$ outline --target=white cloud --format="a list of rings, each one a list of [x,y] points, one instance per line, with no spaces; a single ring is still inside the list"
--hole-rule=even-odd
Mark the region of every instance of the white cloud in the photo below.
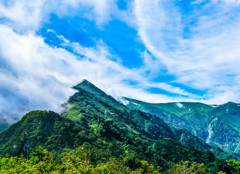
[[[172,86],[165,83],[155,83],[151,82],[150,84],[146,84],[147,87],[152,87],[162,89],[171,93],[180,95],[187,96],[192,98],[196,98],[195,99],[201,96],[194,95],[185,91],[186,90],[180,89],[182,88]]]
[[[219,2],[220,1],[221,2],[233,4],[239,4],[240,2],[240,0],[213,0],[213,2]]]
[[[178,7],[172,7],[171,1],[167,1],[170,5],[166,6],[165,1],[151,1],[135,0],[135,14],[138,21],[138,27],[139,35],[149,51],[158,59],[159,63],[164,64],[167,68],[169,73],[175,75],[177,79],[176,82],[181,83],[196,89],[208,90],[204,102],[209,102],[220,103],[230,101],[240,102],[240,97],[236,92],[240,89],[238,80],[240,77],[240,69],[238,68],[240,64],[240,53],[239,49],[240,43],[239,31],[240,25],[239,26],[240,19],[239,10],[237,5],[226,6],[226,5],[219,3],[211,2],[199,8],[203,11],[193,11],[194,20],[196,24],[192,26],[182,21],[183,15],[179,12]],[[189,27],[189,34],[191,34],[189,38],[183,38],[184,27]],[[230,1],[234,2],[238,1]]]
[[[181,103],[177,102],[176,105],[178,108],[184,108],[184,105]]]
[[[107,1],[93,0],[89,1],[79,0],[62,1],[58,3],[54,1],[38,0],[33,2],[29,0],[18,0],[11,3],[7,6],[0,2],[0,18],[6,18],[4,25],[0,25],[0,61],[3,61],[6,67],[0,69],[0,88],[9,89],[19,101],[7,96],[0,95],[0,113],[6,114],[11,109],[10,115],[22,116],[21,114],[32,109],[49,109],[58,110],[59,106],[74,92],[70,87],[85,78],[92,82],[111,95],[119,99],[123,96],[131,97],[149,102],[195,101],[201,97],[165,83],[151,83],[144,72],[151,70],[151,77],[156,77],[163,67],[168,69],[169,73],[176,76],[177,80],[174,82],[182,83],[193,88],[208,90],[205,99],[199,101],[211,103],[222,103],[230,100],[239,102],[240,98],[238,94],[240,91],[239,48],[240,41],[238,20],[230,23],[232,27],[221,25],[228,23],[231,17],[224,15],[230,12],[230,7],[226,9],[219,5],[215,14],[199,16],[196,26],[190,28],[194,35],[187,39],[182,37],[184,26],[181,14],[171,1],[164,0],[160,1],[155,0],[151,1],[135,0],[126,11],[118,10],[115,0]],[[142,55],[145,65],[139,69],[129,69],[123,66],[117,55],[112,55],[108,47],[101,41],[97,41],[97,46],[92,48],[86,48],[77,43],[73,43],[62,36],[57,36],[64,41],[65,46],[68,46],[84,57],[78,57],[62,48],[54,48],[47,45],[40,36],[36,36],[35,32],[49,17],[49,13],[55,13],[61,17],[68,15],[83,15],[88,18],[96,21],[99,26],[103,25],[113,18],[118,18],[133,26],[137,25],[138,32],[147,49]],[[169,97],[159,94],[152,94],[144,90],[151,87],[159,88],[178,95],[187,96],[193,99]],[[125,83],[126,80],[135,81],[139,84],[134,87]],[[239,13],[234,12],[236,20]],[[210,8],[208,3],[204,9]],[[131,11],[134,5],[134,15]],[[53,30],[47,30],[56,34]],[[24,100],[24,104],[18,104]],[[135,22],[133,15],[137,18]],[[130,19],[126,18],[130,14]]]
[[[197,4],[202,4],[200,3],[204,2],[204,0],[196,0],[191,3],[192,5]]]
[[[19,101],[12,100],[7,96],[1,95],[0,106],[12,106],[16,105],[20,106],[9,109],[0,108],[0,113],[4,113],[10,115],[15,115],[19,118],[24,113],[33,109],[45,109],[58,110],[60,105],[68,100],[66,99],[75,92],[70,88],[85,78],[94,83],[109,94],[114,96],[119,99],[123,96],[131,97],[144,100],[150,102],[160,102],[175,101],[177,100],[163,95],[151,94],[147,92],[141,87],[133,87],[124,83],[124,80],[134,80],[140,83],[149,83],[147,79],[141,75],[141,70],[137,71],[126,68],[117,62],[111,60],[111,55],[105,45],[101,41],[96,48],[86,48],[76,43],[72,43],[64,38],[59,36],[61,38],[78,53],[84,56],[82,59],[61,48],[54,48],[47,45],[40,36],[36,36],[34,33],[20,34],[14,31],[9,27],[0,24],[0,52],[1,58],[9,68],[0,68],[0,89],[9,89],[12,94],[15,98],[19,98]],[[165,86],[162,84],[157,86],[173,92],[186,94],[178,88],[176,89],[170,86]],[[23,98],[25,102],[21,104]]]
[[[49,21],[49,14],[55,14],[60,17],[67,16],[83,16],[95,21],[96,21],[96,24],[100,26],[106,24],[113,17],[117,18],[124,21],[131,25],[135,25],[134,24],[133,16],[131,12],[131,6],[126,10],[119,10],[115,0],[87,0],[64,0],[60,1],[50,0],[34,0],[36,1],[28,0],[20,0],[16,1],[9,1],[8,3],[0,2],[0,18],[4,19],[3,22],[15,30],[23,33],[29,31],[35,31],[39,29],[43,23]]]
[[[26,27],[32,29],[38,28],[42,19],[42,9],[45,2],[44,0],[38,0],[34,1],[28,0],[19,0],[17,1],[12,1],[8,6],[4,6],[2,1],[1,3],[0,1],[0,18],[3,18],[7,20],[9,25],[16,28],[20,28],[18,29],[21,30]]]

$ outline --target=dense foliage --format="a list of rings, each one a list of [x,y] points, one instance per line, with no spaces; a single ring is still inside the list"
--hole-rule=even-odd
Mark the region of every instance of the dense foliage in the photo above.
[[[61,115],[74,121],[82,127],[82,119],[85,119],[89,128],[95,132],[98,137],[104,137],[107,142],[113,142],[118,145],[118,149],[122,151],[131,150],[135,152],[137,157],[148,161],[156,165],[160,165],[166,170],[168,166],[166,161],[171,161],[176,162],[189,160],[200,163],[204,162],[207,166],[209,170],[215,171],[221,168],[225,170],[229,170],[224,160],[216,159],[212,153],[199,151],[191,146],[185,146],[175,140],[181,140],[187,144],[194,144],[200,147],[209,146],[198,138],[186,131],[178,131],[175,129],[170,127],[159,117],[139,111],[131,110],[118,102],[103,92],[87,81],[85,81],[73,88],[78,90],[68,101],[65,105],[67,110]]]
[[[155,168],[146,161],[140,160],[137,159],[138,167],[135,169],[131,169],[128,165],[129,158],[127,152],[121,160],[118,160],[114,158],[108,158],[108,159],[101,157],[96,162],[96,154],[91,151],[88,151],[88,148],[84,146],[81,146],[75,150],[69,150],[61,153],[56,160],[53,154],[45,149],[40,147],[30,154],[28,160],[22,156],[18,157],[10,157],[8,156],[0,158],[0,173],[53,173],[80,174],[78,173],[87,174],[93,174],[97,173],[102,174],[114,173],[119,174],[125,173],[127,174],[131,174],[135,173],[140,174],[145,173],[160,174],[160,168]]]
[[[240,160],[240,151],[239,147],[240,137],[240,129],[239,125],[240,121],[240,108],[239,104],[229,102],[223,105],[208,105],[200,103],[187,102],[175,103],[163,103],[157,104],[147,103],[133,99],[125,98],[129,102],[127,106],[131,109],[135,109],[143,111],[149,113],[153,114],[163,119],[169,125],[179,129],[185,129],[197,136],[212,146],[217,148],[211,148],[215,155],[222,158],[229,159],[234,158]],[[226,150],[227,153],[224,152],[220,149]]]
[[[163,172],[172,168],[188,168],[190,173],[198,169],[201,171],[206,169],[200,165],[204,162],[207,172],[214,173],[221,171],[228,173],[234,172],[233,168],[227,165],[226,161],[221,159],[216,158],[212,152],[198,150],[190,145],[185,145],[181,143],[198,145],[200,150],[205,144],[186,130],[177,130],[168,126],[162,119],[156,116],[139,111],[131,110],[103,92],[87,81],[85,81],[73,88],[78,90],[63,106],[66,110],[60,115],[51,111],[33,111],[27,114],[18,122],[0,133],[0,145],[1,155],[9,154],[10,156],[1,158],[1,171],[9,170],[21,171],[36,170],[35,173],[53,172],[57,173],[61,172],[68,173],[83,170],[82,173],[108,173],[112,171],[116,173],[149,173],[159,172],[157,166],[161,166]],[[181,163],[181,161],[188,161],[193,162],[194,170],[191,170],[190,164],[186,167],[185,163]],[[40,148],[30,153],[40,145],[47,150]],[[88,168],[79,167],[84,165]],[[169,161],[173,162],[169,166]],[[76,150],[71,150],[80,147]],[[173,163],[177,164],[174,167]]]
[[[8,153],[12,155],[19,155],[22,153],[25,155],[29,154],[30,152],[40,145],[47,148],[55,151],[60,150],[64,148],[73,148],[77,145],[81,145],[85,141],[94,141],[96,137],[91,133],[87,130],[83,130],[80,126],[76,125],[72,120],[66,119],[55,113],[51,111],[32,111],[27,114],[18,122],[0,133],[0,151],[2,155]]]
[[[89,144],[85,144],[73,150],[67,149],[56,157],[50,152],[46,149],[43,149],[40,145],[36,150],[31,153],[27,159],[22,156],[18,157],[11,157],[7,155],[6,157],[0,157],[0,173],[52,173],[56,174],[60,173],[71,174],[77,173],[86,174],[108,174],[112,173],[117,174],[161,174],[161,167],[150,164],[146,161],[135,158],[133,161],[133,155],[127,151],[118,159],[112,157],[108,158],[109,151],[100,152],[97,151],[100,149],[96,149],[89,151],[90,148],[92,148]],[[166,174],[204,174],[206,171],[204,164],[198,164],[194,162],[190,163],[189,161],[182,161],[177,164],[171,162],[169,163],[170,167],[167,171],[163,172]],[[134,163],[136,166],[133,168],[131,165]],[[97,156],[99,152],[102,154],[101,156]],[[220,171],[218,174],[223,174],[225,173]]]
[[[240,161],[232,160],[228,160],[227,163],[228,161],[228,165],[238,170],[239,172],[240,170]]]

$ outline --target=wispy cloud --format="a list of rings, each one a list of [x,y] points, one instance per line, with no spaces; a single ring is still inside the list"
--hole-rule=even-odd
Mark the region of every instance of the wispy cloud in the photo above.
[[[240,74],[238,66],[240,65],[239,48],[240,43],[239,32],[239,21],[240,23],[238,1],[224,1],[220,2],[212,1],[198,8],[202,10],[195,9],[187,13],[193,13],[192,16],[195,16],[194,20],[196,20],[194,25],[190,25],[182,20],[185,16],[178,9],[179,7],[175,5],[173,8],[168,6],[164,3],[166,1],[149,1],[135,0],[135,13],[138,20],[139,27],[138,25],[139,34],[148,49],[160,62],[167,66],[169,73],[173,74],[177,77],[177,81],[191,87],[199,89],[206,89],[210,92],[202,99],[206,102],[213,102],[218,103],[225,102],[229,100],[238,102],[240,99],[239,95],[232,96],[233,91],[238,92],[240,88],[239,87],[238,81]],[[183,32],[184,34],[186,26],[191,34],[190,38],[184,38]],[[236,4],[227,5],[223,3],[234,3]],[[171,0],[168,4],[174,4]],[[171,18],[173,13],[175,18]]]
[[[133,80],[145,83],[149,83],[147,79],[141,74],[141,70],[133,70],[126,68],[119,63],[111,59],[112,54],[109,51],[107,46],[100,42],[96,48],[89,48],[83,47],[77,43],[73,43],[67,40],[62,36],[57,36],[63,39],[65,45],[71,46],[75,52],[83,56],[79,57],[61,48],[54,48],[47,45],[40,36],[36,36],[34,33],[22,34],[16,33],[9,27],[0,24],[0,46],[1,58],[9,68],[2,68],[0,75],[0,84],[5,84],[0,86],[1,89],[5,89],[10,88],[10,92],[15,98],[19,98],[18,104],[7,96],[2,96],[0,106],[11,106],[12,109],[0,108],[0,112],[10,115],[14,115],[18,118],[24,113],[32,109],[47,109],[58,110],[60,105],[65,102],[74,91],[70,88],[85,78],[89,80],[110,94],[119,99],[123,96],[127,96],[145,100],[151,102],[161,102],[172,101],[176,99],[161,95],[148,93],[143,87],[134,87],[123,82],[126,80]],[[179,89],[169,86],[159,85],[156,85],[172,92],[187,94]],[[22,99],[26,100],[22,106],[21,103]],[[14,107],[16,105],[22,108]]]
[[[111,95],[119,99],[123,96],[130,97],[150,102],[191,101],[199,101],[211,103],[222,103],[229,100],[239,102],[240,98],[239,94],[240,71],[238,67],[240,63],[239,52],[238,48],[240,43],[238,1],[194,1],[189,4],[192,9],[183,13],[176,1],[158,0],[149,1],[137,0],[128,3],[127,9],[119,9],[116,0],[92,0],[88,1],[82,0],[64,0],[60,2],[52,0],[38,0],[33,2],[29,0],[20,0],[18,1],[0,2],[0,17],[1,21],[0,30],[0,114],[6,118],[17,119],[24,113],[32,109],[47,109],[58,110],[60,105],[74,92],[71,87],[85,78],[89,80]],[[102,39],[91,38],[96,44],[92,47],[87,47],[67,39],[50,28],[46,31],[61,40],[61,44],[57,46],[45,44],[43,37],[36,33],[49,19],[51,14],[57,15],[61,19],[78,16],[94,21],[100,32],[112,20],[121,20],[138,31],[138,38],[144,45],[146,49],[139,58],[145,64],[138,68],[128,68],[122,64],[121,57],[112,52],[111,45],[107,45]],[[193,94],[183,87],[174,86],[172,82],[182,84],[191,88],[207,91],[204,96]],[[174,81],[170,80],[166,82],[157,82],[152,80],[164,72],[175,77]],[[149,92],[148,88],[158,88],[176,95],[172,97],[162,94],[154,94]],[[136,84],[125,83],[133,80]],[[186,13],[191,13],[191,18],[187,17]]]
[[[90,20],[94,20],[100,26],[106,23],[113,18],[118,18],[131,25],[134,25],[133,15],[130,7],[126,10],[122,10],[118,9],[117,5],[115,0],[91,0],[87,1],[83,0],[64,0],[60,1],[50,0],[38,0],[34,1],[28,0],[20,0],[16,1],[11,1],[7,2],[1,1],[0,4],[0,19],[4,19],[1,21],[3,22],[15,30],[21,32],[31,31],[35,31],[39,29],[43,24],[43,23],[48,21],[50,15],[55,14],[60,17],[69,16],[71,17],[76,16],[82,16]]]

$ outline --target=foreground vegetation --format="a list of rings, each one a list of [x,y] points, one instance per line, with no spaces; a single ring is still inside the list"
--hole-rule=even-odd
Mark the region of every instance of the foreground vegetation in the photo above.
[[[76,173],[89,174],[107,174],[111,173],[118,174],[144,174],[142,173],[151,174],[160,174],[162,168],[159,166],[155,166],[150,164],[146,161],[135,158],[133,158],[134,155],[126,151],[121,157],[120,159],[112,158],[106,158],[110,152],[104,152],[99,156],[95,153],[88,149],[92,146],[88,144],[85,144],[73,150],[67,149],[63,152],[57,156],[55,156],[50,152],[40,146],[34,152],[30,153],[28,160],[22,156],[18,157],[10,157],[9,155],[0,158],[0,173],[55,173],[53,174],[62,173],[66,173],[72,174]],[[204,164],[191,163],[188,161],[182,162],[177,164],[169,162],[170,169],[162,173],[171,174],[183,174],[181,173],[190,174],[204,174],[206,171]],[[224,174],[224,172],[217,172],[220,174]]]
[[[178,174],[185,173],[211,173],[215,174],[221,171],[228,173],[235,173],[234,169],[228,165],[224,159],[216,158],[209,149],[207,144],[185,130],[178,130],[170,127],[159,117],[139,111],[131,110],[103,92],[87,81],[85,81],[74,87],[78,92],[69,98],[68,102],[64,104],[65,110],[60,115],[51,111],[32,111],[27,114],[19,121],[0,133],[0,167],[0,173],[100,173],[104,174],[111,173],[159,173],[161,172]],[[43,148],[36,149],[40,144]]]

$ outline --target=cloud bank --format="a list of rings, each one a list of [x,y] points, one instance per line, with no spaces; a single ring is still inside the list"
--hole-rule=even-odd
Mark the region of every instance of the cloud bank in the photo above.
[[[238,1],[213,1],[202,5],[199,9],[193,9],[190,16],[195,18],[190,19],[182,14],[178,6],[174,6],[174,1],[151,1],[135,0],[135,12],[138,22],[138,28],[139,34],[149,51],[162,63],[167,66],[169,73],[174,74],[177,78],[177,82],[198,89],[207,89],[206,98],[207,102],[222,103],[228,101],[232,101],[239,102],[239,82],[240,72],[238,66],[240,65],[239,48],[240,43],[239,30],[239,5]],[[195,24],[190,24],[186,21],[194,22],[190,20],[195,20]],[[203,3],[203,1],[195,1],[195,4]],[[188,37],[183,34],[187,31]]]
[[[61,48],[54,48],[47,45],[42,38],[32,33],[23,35],[15,32],[10,28],[0,24],[0,32],[1,42],[0,40],[1,59],[5,65],[1,70],[0,79],[2,94],[4,94],[4,90],[9,90],[8,94],[15,97],[3,96],[0,101],[2,108],[0,108],[2,113],[9,116],[9,112],[17,118],[18,118],[24,113],[32,109],[51,109],[57,111],[62,103],[66,102],[68,97],[75,92],[70,88],[83,80],[83,79],[87,79],[106,91],[108,93],[119,99],[123,96],[129,96],[133,97],[140,96],[145,99],[152,98],[161,98],[162,101],[168,101],[169,97],[162,95],[157,95],[147,94],[147,92],[140,88],[135,88],[122,82],[126,79],[133,79],[136,81],[146,81],[146,79],[140,75],[138,71],[128,69],[122,66],[118,63],[111,60],[111,55],[106,46],[99,42],[99,46],[95,48],[85,48],[76,43],[70,43],[65,39],[65,44],[69,44],[75,51],[85,56],[81,59],[73,54]]]
[[[125,6],[120,7],[119,1],[112,0],[108,1],[90,0],[92,1],[76,0],[58,2],[54,0],[38,0],[33,2],[29,0],[0,2],[0,106],[0,114],[2,118],[12,122],[16,121],[25,113],[33,109],[49,109],[58,111],[61,104],[75,91],[70,88],[83,80],[87,79],[111,95],[120,100],[122,96],[130,97],[150,102],[196,101],[219,104],[229,101],[240,102],[239,92],[240,72],[239,68],[240,63],[239,52],[240,37],[238,33],[240,28],[239,7],[239,1],[215,0],[210,1],[202,0],[193,1],[188,3],[162,0],[155,0],[151,1],[137,0],[121,3]],[[137,68],[130,68],[123,65],[123,58],[113,52],[111,43],[106,44],[104,38],[93,37],[94,46],[84,46],[77,42],[67,38],[50,28],[46,30],[59,40],[61,44],[50,45],[45,41],[46,37],[38,33],[49,22],[52,15],[56,15],[61,20],[68,20],[78,17],[95,23],[96,30],[100,32],[106,30],[112,21],[119,21],[136,31],[135,41],[144,44],[144,50],[138,48],[141,56],[137,59],[142,60],[142,65]],[[110,43],[122,42],[113,37]],[[162,92],[154,92],[154,89],[160,89]],[[78,29],[88,32],[84,27]]]

